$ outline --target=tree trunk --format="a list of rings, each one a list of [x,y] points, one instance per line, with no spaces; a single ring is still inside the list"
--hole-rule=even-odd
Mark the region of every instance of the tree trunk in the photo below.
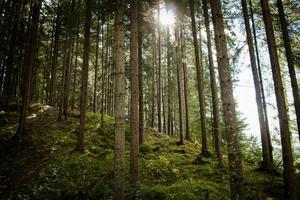
[[[119,200],[124,198],[124,169],[125,165],[124,161],[125,145],[125,81],[124,48],[124,5],[122,0],[116,0],[115,21],[115,81],[115,149],[115,154],[114,179],[115,183],[114,194],[114,199]]]
[[[55,106],[56,88],[56,75],[57,63],[59,46],[60,28],[60,22],[61,8],[60,5],[57,9],[56,23],[55,28],[55,35],[53,53],[51,71],[50,87],[49,96],[49,105],[51,106]]]
[[[137,184],[138,180],[138,164],[139,142],[139,56],[138,58],[139,52],[138,53],[139,48],[138,41],[139,37],[138,30],[139,21],[138,16],[138,0],[133,0],[131,7],[131,15],[130,19],[131,23],[130,32],[131,30],[130,45],[130,93],[131,91],[130,106],[131,109],[130,114],[131,141],[130,162],[130,181],[134,188],[136,189]]]
[[[66,62],[64,70],[64,80],[63,99],[63,114],[65,119],[67,119],[68,115],[69,101],[69,95],[71,76],[71,68],[72,64],[71,57],[72,59],[73,40],[73,28],[72,19],[74,12],[75,4],[75,0],[72,0],[71,3],[70,11],[68,12],[67,23],[67,41],[66,39],[67,45],[66,53],[67,59],[66,57]]]
[[[186,139],[190,141],[192,140],[190,130],[189,124],[189,120],[188,97],[188,80],[187,75],[188,77],[187,70],[187,64],[185,63],[183,63],[183,68],[184,84],[184,92],[185,106],[186,116],[185,120],[186,132]],[[185,47],[185,42],[183,42],[182,51],[182,55],[184,56],[184,60],[186,60],[185,54],[186,56]],[[184,34],[185,36],[185,33]]]
[[[280,22],[281,26],[282,34],[285,50],[288,66],[290,77],[293,95],[294,101],[295,110],[297,119],[297,125],[298,129],[299,139],[300,141],[300,130],[299,132],[300,126],[300,101],[298,85],[295,70],[294,62],[294,58],[290,42],[290,39],[288,31],[288,24],[286,19],[283,5],[282,0],[277,0],[277,6],[279,14]]]
[[[77,73],[78,61],[78,57],[79,51],[78,53],[79,43],[79,19],[77,19],[77,32],[76,37],[75,54],[74,70],[73,73],[73,82],[72,95],[71,106],[71,110],[74,110],[75,108],[75,98],[76,94],[77,78]]]
[[[184,69],[184,64],[182,60],[182,50],[181,52],[182,44],[182,34],[180,22],[177,22],[175,33],[175,39],[177,42],[176,60],[177,64],[177,70],[178,76],[177,74],[178,84],[178,88],[179,108],[179,112],[180,132],[180,139],[179,144],[184,144],[184,137],[186,134],[186,112],[185,107],[184,88],[184,72],[183,67]],[[180,29],[180,33],[179,35],[179,31]],[[177,12],[178,14],[180,13],[178,12]],[[177,18],[180,19],[180,17]]]
[[[97,23],[96,40],[96,45],[95,60],[95,64],[94,85],[93,102],[93,112],[96,113],[97,107],[97,95],[98,79],[98,72],[99,64],[98,58],[99,46],[99,42],[100,26],[100,21],[99,17],[100,13],[97,13],[98,17]]]
[[[270,146],[269,148],[270,152],[269,154],[271,158],[272,163],[273,161],[272,146],[268,120],[268,114],[267,109],[266,100],[264,92],[264,88],[263,79],[262,75],[260,62],[258,48],[256,32],[255,23],[253,13],[254,13],[253,10],[252,0],[249,0],[250,12],[251,19],[253,32],[255,49],[257,62],[259,78],[260,80],[260,84],[262,97],[262,101],[264,113],[264,117],[266,124],[266,130],[268,137],[268,139]]]
[[[263,13],[263,18],[265,26],[267,37],[268,46],[270,57],[274,84],[278,113],[280,128],[281,139],[282,147],[283,165],[284,173],[285,191],[287,199],[296,200],[297,198],[297,193],[295,177],[295,170],[293,165],[293,161],[291,145],[290,135],[286,102],[284,96],[282,81],[277,51],[275,39],[272,19],[268,2],[267,0],[260,0],[261,5]]]
[[[84,137],[85,121],[87,104],[88,92],[88,73],[89,63],[90,43],[90,38],[91,18],[92,0],[86,0],[85,24],[84,29],[84,50],[83,55],[82,76],[82,84],[81,88],[80,105],[80,121],[78,137],[76,149],[81,152],[85,151],[84,150]]]
[[[205,106],[205,99],[203,91],[203,71],[202,60],[200,63],[199,52],[199,47],[197,37],[194,8],[194,0],[189,0],[190,10],[191,13],[192,27],[193,40],[195,57],[196,66],[197,84],[197,88],[199,100],[200,114],[201,127],[202,143],[202,150],[201,154],[204,156],[208,156],[207,139],[206,120],[205,113],[206,115]]]
[[[161,132],[161,104],[162,98],[161,89],[162,91],[161,84],[161,29],[159,25],[158,28],[158,74],[157,72],[158,78],[158,82],[157,99],[157,103],[158,121],[158,131]],[[158,20],[160,16],[160,8],[158,8]]]
[[[144,100],[143,81],[144,81],[143,74],[143,62],[142,51],[143,46],[142,27],[143,20],[142,11],[142,4],[143,3],[139,2],[139,16],[138,23],[139,21],[138,28],[138,47],[139,71],[139,143],[141,146],[144,142]]]
[[[233,93],[231,73],[228,54],[226,38],[225,33],[224,22],[222,10],[222,6],[220,0],[210,0],[211,7],[212,13],[212,18],[214,29],[215,39],[218,61],[218,65],[220,80],[221,94],[223,105],[224,118],[225,126],[225,130],[227,138],[228,155],[229,163],[230,183],[231,189],[231,199],[236,200],[244,198],[243,189],[243,177],[240,146],[236,115],[235,104]]]
[[[216,152],[217,153],[219,166],[221,167],[224,165],[223,161],[223,157],[221,143],[222,137],[221,133],[220,120],[219,109],[219,105],[218,101],[219,101],[217,89],[216,79],[214,66],[211,37],[210,24],[208,10],[208,5],[207,0],[202,0],[204,19],[205,17],[205,23],[207,40],[208,58],[209,62],[210,80],[211,88],[212,102],[213,118],[213,122],[212,126],[214,138],[214,144]]]
[[[272,169],[272,160],[270,154],[270,146],[268,138],[268,133],[266,129],[266,123],[263,111],[262,99],[261,94],[261,90],[259,81],[259,77],[257,69],[256,60],[254,49],[253,38],[252,36],[250,24],[248,10],[247,6],[247,2],[246,0],[242,0],[241,3],[242,3],[242,7],[245,25],[246,30],[247,40],[249,51],[249,53],[253,78],[255,88],[256,98],[257,107],[259,119],[262,146],[263,158],[262,168],[268,170]]]
[[[172,84],[172,79],[171,74],[172,76],[171,61],[170,55],[171,53],[171,49],[170,34],[169,27],[167,27],[167,78],[168,76],[167,84],[168,88],[167,95],[168,101],[167,99],[168,109],[167,114],[168,118],[167,125],[167,134],[169,135],[171,134],[172,118],[172,93],[173,89]]]
[[[31,87],[33,71],[33,65],[36,48],[37,39],[38,35],[38,27],[39,19],[40,15],[41,1],[38,1],[32,4],[31,20],[30,25],[28,29],[28,44],[27,42],[24,58],[23,72],[22,85],[22,95],[22,105],[19,120],[19,125],[16,133],[17,139],[17,149],[20,150],[21,145],[25,132],[26,119],[30,102]]]

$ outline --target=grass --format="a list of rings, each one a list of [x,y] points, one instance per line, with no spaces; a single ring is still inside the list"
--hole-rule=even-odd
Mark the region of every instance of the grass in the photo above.
[[[56,115],[53,113],[41,116],[30,124],[28,132],[30,136],[27,144],[33,147],[25,147],[22,154],[14,157],[2,155],[1,159],[7,161],[0,164],[0,172],[5,176],[5,183],[8,188],[7,192],[2,196],[6,199],[112,199],[113,193],[113,169],[114,119],[108,116],[104,116],[104,126],[100,128],[100,115],[87,113],[85,140],[85,151],[82,155],[74,150],[76,143],[79,122],[77,117],[78,113],[72,113],[72,117],[62,122],[56,122]],[[230,199],[230,193],[228,171],[227,167],[219,169],[216,157],[205,158],[204,162],[200,164],[195,161],[201,148],[199,142],[186,142],[185,145],[177,146],[177,138],[158,133],[155,129],[145,128],[145,144],[141,146],[139,163],[140,173],[140,182],[137,194],[137,199],[151,200],[166,199],[182,200],[218,199]],[[276,175],[270,188],[267,187],[272,179],[271,175],[256,171],[253,165],[245,162],[244,166],[246,199],[265,199],[269,197],[280,199],[282,195],[283,185],[281,175]],[[14,190],[10,189],[11,177],[17,172],[25,168],[38,158],[48,158],[28,179],[20,181],[20,186]],[[126,186],[125,190],[126,198],[130,199],[131,188],[128,182],[129,178],[129,150],[130,132],[127,126],[126,135]],[[2,128],[4,134],[8,135],[13,133],[14,125],[8,124]]]

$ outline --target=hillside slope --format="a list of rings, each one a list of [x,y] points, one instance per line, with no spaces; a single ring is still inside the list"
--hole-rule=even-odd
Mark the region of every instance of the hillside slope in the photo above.
[[[103,129],[99,127],[100,115],[88,113],[87,118],[85,143],[86,153],[81,154],[74,151],[77,129],[79,124],[78,113],[72,113],[68,120],[61,122],[56,122],[56,113],[53,109],[37,116],[30,121],[27,131],[28,135],[21,154],[16,154],[12,151],[1,150],[0,178],[0,196],[6,199],[112,199],[113,191],[113,165],[114,119],[106,115]],[[178,146],[176,137],[168,136],[146,127],[145,136],[145,143],[140,149],[140,187],[138,191],[138,199],[152,200],[163,199],[193,200],[210,199],[230,199],[228,173],[227,168],[220,169],[217,165],[217,159],[213,157],[206,159],[199,163],[196,159],[201,147],[198,142],[192,143],[187,141],[185,145]],[[245,182],[247,199],[266,199],[270,196],[274,199],[280,199],[283,191],[283,182],[280,174],[266,174],[255,170],[255,166],[245,162]],[[1,126],[1,146],[9,145],[7,140],[14,132],[16,128],[16,116],[11,115],[7,124]],[[129,149],[130,133],[127,127],[126,136],[126,192],[128,199],[131,189],[128,183],[129,177]]]

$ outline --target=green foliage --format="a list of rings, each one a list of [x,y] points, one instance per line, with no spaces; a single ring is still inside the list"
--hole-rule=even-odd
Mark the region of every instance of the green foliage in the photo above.
[[[31,126],[39,127],[41,122],[48,121],[48,126],[31,132],[36,147],[44,149],[42,153],[48,158],[22,188],[8,197],[10,199],[112,199],[113,193],[113,172],[114,118],[105,115],[103,126],[100,125],[101,117],[97,114],[87,113],[85,139],[85,152],[81,154],[74,151],[78,129],[78,119],[76,113],[73,113],[69,120],[57,123],[55,118],[50,118],[46,115],[42,117]],[[179,200],[184,199],[194,200],[209,199],[230,199],[228,168],[219,168],[216,156],[205,158],[201,164],[195,161],[202,146],[197,142],[190,142],[186,141],[185,145],[177,145],[177,138],[157,133],[156,130],[146,128],[145,133],[145,144],[140,147],[140,184],[137,191],[137,198],[146,200],[169,199]],[[242,149],[245,162],[244,167],[246,199],[265,199],[269,196],[281,196],[283,185],[282,175],[274,175],[272,187],[269,187],[273,175],[255,171],[255,163],[259,161],[259,154],[258,141],[254,138],[243,139]],[[14,160],[18,162],[10,162],[9,168],[1,166],[1,172],[12,173],[32,163],[32,151],[27,152]],[[130,199],[132,188],[129,183],[129,141],[127,140],[125,153],[126,166],[125,171],[126,199]],[[127,139],[130,137],[131,132],[127,131]],[[224,156],[225,164],[228,158]]]

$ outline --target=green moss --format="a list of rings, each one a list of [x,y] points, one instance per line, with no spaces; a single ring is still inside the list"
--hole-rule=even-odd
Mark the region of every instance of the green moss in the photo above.
[[[61,122],[56,122],[56,116],[51,120],[46,128],[41,128],[33,131],[32,136],[35,140],[36,148],[42,148],[49,158],[43,166],[18,193],[11,194],[11,199],[107,199],[111,199],[113,194],[113,176],[114,118],[104,115],[104,122],[102,127],[100,114],[87,113],[85,137],[85,152],[81,154],[74,151],[76,145],[79,122],[78,113],[73,113],[68,120]],[[145,128],[145,143],[140,148],[140,185],[137,194],[139,199],[151,200],[164,199],[192,200],[211,199],[230,199],[228,168],[219,169],[216,157],[204,158],[203,164],[196,164],[195,160],[202,147],[198,142],[185,142],[185,145],[177,145],[177,138],[158,133],[155,129]],[[255,171],[253,166],[245,162],[245,191],[247,199],[259,199],[282,194],[282,179],[280,175],[276,176],[272,187],[265,191],[265,186],[270,180],[270,175]],[[126,129],[126,150],[125,154],[126,160],[126,197],[130,199],[131,188],[128,182],[129,178],[129,151],[130,131],[127,124]],[[22,159],[17,159],[19,163],[10,164],[11,171],[29,162],[30,153]],[[49,116],[45,116],[44,121],[49,121]],[[228,158],[224,157],[226,163]]]

